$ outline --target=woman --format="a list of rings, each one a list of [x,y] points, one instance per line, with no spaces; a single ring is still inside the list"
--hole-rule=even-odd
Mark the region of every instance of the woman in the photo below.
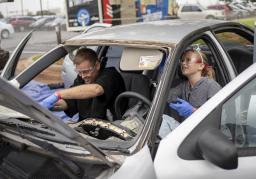
[[[171,89],[169,94],[168,101],[169,107],[175,110],[179,115],[182,119],[182,121],[188,117],[202,105],[210,98],[218,92],[221,88],[219,84],[213,79],[215,75],[213,69],[208,65],[206,55],[199,50],[201,49],[197,47],[196,49],[194,48],[189,49],[184,52],[180,61],[180,65],[182,74],[187,79],[174,88]],[[165,136],[172,130],[180,124],[176,120],[164,114],[163,119],[159,133],[161,137]]]

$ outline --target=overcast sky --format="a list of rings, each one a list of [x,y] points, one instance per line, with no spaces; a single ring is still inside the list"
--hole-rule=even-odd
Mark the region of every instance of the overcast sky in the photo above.
[[[23,5],[23,13],[26,14],[26,12],[30,12],[35,13],[35,12],[40,10],[40,0],[14,0],[14,2],[10,3],[1,3],[0,6],[0,11],[5,15],[18,14],[20,13],[21,15],[22,7],[22,3]],[[54,9],[59,8],[62,12],[64,9],[64,0],[41,0],[42,4],[42,8],[43,10],[50,9]]]

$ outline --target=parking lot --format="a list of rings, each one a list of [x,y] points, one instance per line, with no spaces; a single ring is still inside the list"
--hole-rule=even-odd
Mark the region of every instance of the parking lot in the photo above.
[[[55,31],[34,31],[32,37],[28,43],[24,51],[22,52],[27,56],[28,56],[36,54],[40,54],[45,52],[51,49],[55,46],[57,45],[57,36]],[[12,52],[16,47],[20,41],[24,38],[28,31],[26,32],[15,32],[10,38],[1,40],[1,48],[8,51]],[[61,31],[61,33],[62,41],[67,39],[79,33],[73,32]]]

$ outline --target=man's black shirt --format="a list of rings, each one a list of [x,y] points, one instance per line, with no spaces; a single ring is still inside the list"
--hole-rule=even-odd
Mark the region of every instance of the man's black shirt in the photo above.
[[[71,117],[77,113],[79,113],[79,120],[82,120],[88,118],[93,118],[106,119],[106,112],[108,108],[114,116],[113,116],[115,121],[114,103],[117,96],[121,93],[125,91],[125,85],[122,77],[121,76],[114,67],[109,67],[111,68],[106,68],[101,70],[95,82],[97,84],[98,84],[103,87],[105,93],[100,96],[94,98],[86,99],[65,99],[66,103],[67,101],[68,108],[65,112],[67,115]],[[70,87],[78,86],[84,84],[84,82],[82,78],[78,75],[74,82],[74,84]]]

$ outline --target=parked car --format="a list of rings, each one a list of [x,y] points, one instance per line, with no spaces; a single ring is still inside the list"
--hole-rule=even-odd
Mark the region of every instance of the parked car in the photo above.
[[[250,12],[249,12],[246,10],[240,8],[232,4],[229,4],[229,5],[233,10],[234,11],[238,14],[238,18],[244,18],[250,16]]]
[[[226,20],[227,18],[225,12],[221,10],[211,9],[207,9],[202,6],[198,4],[183,4],[185,5],[181,5],[178,11],[178,17],[182,19],[219,19]]]
[[[14,33],[14,29],[12,25],[11,24],[7,24],[3,22],[0,21],[0,30],[1,38],[6,39],[10,37],[10,35]]]
[[[247,11],[249,14],[250,15],[254,15],[255,14],[255,10],[250,7],[249,7],[244,4],[235,2],[231,2],[233,3],[229,3],[233,6],[235,6],[240,9]]]
[[[30,16],[14,16],[16,17],[11,17],[7,18],[7,22],[11,24],[12,24],[13,28],[14,26],[15,31],[19,31],[22,32],[29,29],[29,25],[37,20]]]
[[[256,66],[248,67],[253,64],[253,48],[254,30],[235,22],[226,22],[214,20],[166,20],[152,22],[132,24],[107,28],[95,32],[83,33],[66,41],[43,55],[23,70],[19,70],[18,59],[24,46],[32,35],[31,31],[14,53],[2,72],[0,82],[0,103],[1,107],[0,120],[1,151],[0,160],[0,175],[8,178],[34,178],[38,176],[46,178],[131,178],[158,179],[167,178],[224,178],[254,178],[255,168],[253,164],[256,156],[255,143],[256,114],[255,107]],[[96,49],[96,51],[103,67],[115,67],[122,75],[126,84],[126,91],[117,98],[115,104],[115,110],[119,120],[95,119],[90,118],[77,123],[65,123],[51,112],[38,104],[30,94],[25,95],[22,91],[24,87],[33,81],[52,80],[59,66],[61,74],[62,59],[68,55],[67,59],[72,60],[77,49],[85,47]],[[196,43],[207,56],[210,64],[216,73],[216,81],[224,88],[196,111],[165,138],[160,140],[158,134],[163,114],[173,116],[168,112],[167,97],[170,89],[182,79],[179,72],[179,60],[184,50]],[[128,106],[125,113],[120,112],[120,105],[126,98],[130,103],[132,98],[138,99],[134,103]],[[234,79],[241,71],[245,71],[238,78]],[[47,71],[51,67],[55,68],[51,72]]]
[[[211,5],[207,7],[208,9],[219,10],[223,11],[223,14],[225,14],[227,20],[238,18],[242,17],[241,16],[241,14],[240,14],[236,11],[235,11],[227,4],[214,4],[216,5]]]
[[[65,30],[66,28],[66,19],[63,17],[55,17],[55,18],[50,21],[49,21],[44,24],[44,28],[50,30],[54,30],[56,26],[60,26],[61,29]]]
[[[44,25],[48,22],[50,22],[56,18],[54,16],[50,16],[48,17],[43,17],[30,24],[29,28],[30,27],[32,29],[44,29]]]

